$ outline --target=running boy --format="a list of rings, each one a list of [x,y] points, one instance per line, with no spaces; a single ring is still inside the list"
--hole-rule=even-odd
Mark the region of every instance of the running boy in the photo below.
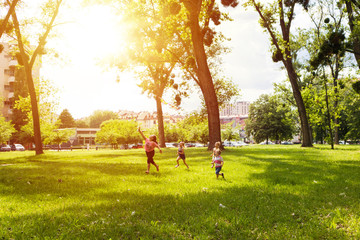
[[[220,155],[222,150],[218,149],[214,151],[214,155],[213,162],[215,165],[215,169],[216,177],[218,178],[219,174],[220,176],[221,174],[224,179],[224,173],[220,173],[221,170],[224,163],[224,161],[222,157]]]
[[[216,149],[217,150],[220,150],[220,147],[221,143],[220,142],[216,142],[213,149],[212,156],[212,164],[211,168],[215,167],[214,166],[214,162],[213,162],[215,154]]]
[[[159,166],[154,162],[153,158],[155,154],[155,152],[154,150],[156,146],[159,150],[161,154],[162,152],[162,151],[156,141],[156,136],[154,135],[149,136],[149,138],[146,138],[139,126],[138,130],[141,135],[145,141],[145,145],[144,146],[147,157],[147,169],[146,173],[149,173],[150,168],[150,164],[153,164],[156,168],[158,172],[159,170]]]

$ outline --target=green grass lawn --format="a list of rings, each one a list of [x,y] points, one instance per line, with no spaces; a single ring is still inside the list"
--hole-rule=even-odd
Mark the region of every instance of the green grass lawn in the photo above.
[[[360,147],[352,146],[338,146],[332,151],[329,146],[318,146],[306,149],[297,145],[289,146],[263,145],[228,149],[223,152],[225,180],[221,178],[217,179],[211,165],[210,153],[204,148],[186,148],[187,163],[191,166],[189,170],[181,163],[179,168],[175,168],[176,149],[164,149],[163,155],[156,151],[155,160],[160,166],[160,173],[151,167],[150,174],[146,175],[146,157],[143,149],[133,150],[119,150],[47,152],[40,156],[35,156],[33,152],[20,152],[0,153],[0,239],[262,239],[360,239]]]

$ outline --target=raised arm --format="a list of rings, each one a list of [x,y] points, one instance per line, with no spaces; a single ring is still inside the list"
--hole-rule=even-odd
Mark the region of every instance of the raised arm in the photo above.
[[[139,126],[138,131],[140,133],[144,140],[146,140],[146,138],[142,131],[141,130]]]

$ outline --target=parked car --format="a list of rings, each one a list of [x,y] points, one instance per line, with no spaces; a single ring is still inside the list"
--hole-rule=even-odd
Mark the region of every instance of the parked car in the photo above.
[[[205,145],[201,143],[195,143],[195,147],[205,147]]]
[[[165,146],[168,148],[174,148],[175,146],[174,147],[173,143],[165,143]]]
[[[229,141],[224,141],[223,144],[224,147],[234,147],[233,143]]]
[[[185,143],[185,147],[195,147],[195,144],[193,143]]]
[[[19,144],[14,144],[11,146],[11,150],[14,151],[25,151],[25,149],[23,145]]]
[[[141,143],[136,143],[138,144],[133,144],[129,145],[129,148],[134,149],[136,149],[143,148],[143,144]]]
[[[1,144],[0,151],[4,152],[9,151],[11,151],[11,147],[9,145],[3,144],[2,146]]]
[[[235,142],[232,144],[236,147],[248,146],[249,144],[246,143],[241,141],[237,141],[239,142]]]

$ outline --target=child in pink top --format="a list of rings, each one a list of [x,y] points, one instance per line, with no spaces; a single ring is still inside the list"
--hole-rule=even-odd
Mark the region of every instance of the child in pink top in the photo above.
[[[162,153],[162,151],[156,141],[156,136],[154,135],[149,136],[149,138],[146,138],[139,126],[138,130],[141,135],[145,141],[145,145],[144,146],[147,157],[147,169],[146,173],[149,173],[150,168],[150,164],[153,164],[156,168],[158,172],[159,170],[159,166],[154,162],[153,158],[155,154],[155,150],[154,152],[155,147],[159,149],[160,153]]]

